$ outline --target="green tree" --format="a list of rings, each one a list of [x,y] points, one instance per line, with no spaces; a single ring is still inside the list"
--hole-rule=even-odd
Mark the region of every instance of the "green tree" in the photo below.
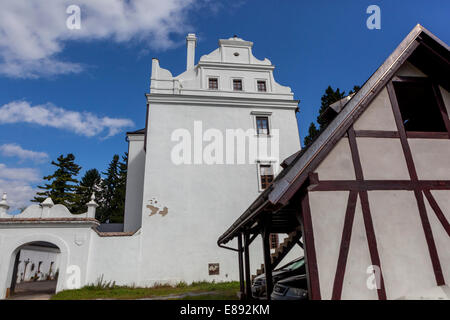
[[[308,134],[304,139],[304,145],[306,146],[310,144],[320,132],[317,128],[316,125],[312,122],[310,125],[308,132]]]
[[[87,203],[91,200],[91,196],[94,192],[97,198],[101,197],[100,196],[101,184],[102,180],[99,171],[96,169],[89,169],[82,178],[79,185],[77,192],[79,201],[74,209],[74,213],[83,213],[87,211],[86,203]]]
[[[52,201],[56,204],[64,204],[72,213],[72,211],[79,201],[79,196],[76,192],[78,188],[78,181],[75,177],[79,174],[81,167],[75,163],[75,156],[72,154],[68,154],[67,156],[61,155],[57,158],[57,162],[53,161],[50,163],[58,168],[50,175],[42,178],[50,182],[42,186],[38,186],[38,188],[44,191],[37,192],[37,196],[34,197],[33,202],[43,202],[47,197],[51,197]]]
[[[324,117],[322,116],[330,105],[338,101],[346,96],[345,91],[341,92],[339,88],[335,90],[329,85],[324,94],[321,98],[321,105],[319,109],[319,114],[316,121],[319,125],[319,130],[313,122],[310,125],[308,135],[304,139],[304,146],[306,147],[314,141],[314,138],[318,136],[328,125],[333,119],[329,117]],[[361,88],[355,85],[349,94],[355,93]]]
[[[125,202],[125,194],[127,170],[127,153],[122,158],[123,162],[120,161],[119,155],[114,155],[112,160],[109,165],[107,171],[101,173],[106,177],[102,180],[101,187],[101,198],[99,202],[100,206],[97,211],[97,219],[101,222],[119,223],[123,222]]]

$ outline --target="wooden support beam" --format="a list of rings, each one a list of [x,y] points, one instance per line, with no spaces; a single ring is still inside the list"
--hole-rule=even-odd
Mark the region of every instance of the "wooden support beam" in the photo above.
[[[239,271],[240,291],[240,296],[241,300],[245,297],[245,293],[244,276],[244,271],[243,258],[242,253],[243,255],[242,237],[242,233],[239,233],[237,239],[238,237],[238,251]]]
[[[264,268],[266,280],[266,295],[267,301],[271,299],[271,295],[273,288],[272,268],[271,264],[270,241],[270,220],[266,219],[261,233],[262,239],[264,259]]]
[[[250,260],[249,256],[250,238],[248,233],[244,233],[244,257],[245,277],[245,287],[246,299],[248,300],[252,299],[251,282]]]

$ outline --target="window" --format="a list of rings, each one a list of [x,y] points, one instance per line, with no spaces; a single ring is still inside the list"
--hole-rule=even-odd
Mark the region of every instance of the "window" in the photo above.
[[[394,86],[397,99],[405,130],[407,131],[424,132],[447,132],[447,130],[433,90],[432,84],[424,79],[424,81],[410,81],[394,82]]]
[[[264,116],[257,116],[256,118],[256,122],[257,134],[260,135],[268,135],[269,133],[269,124],[268,117]]]
[[[277,249],[279,245],[279,239],[278,234],[270,234],[269,243],[270,249]]]
[[[236,91],[242,91],[243,87],[242,86],[242,80],[240,79],[233,79],[233,90]]]
[[[273,172],[272,167],[271,165],[260,165],[260,170],[261,188],[262,190],[266,189],[270,184],[273,180],[274,176]]]
[[[257,81],[257,88],[258,92],[266,92],[267,90],[266,85],[266,81],[264,81],[260,80],[262,81]]]
[[[208,88],[211,90],[218,90],[218,79],[216,78],[209,78],[209,83]]]

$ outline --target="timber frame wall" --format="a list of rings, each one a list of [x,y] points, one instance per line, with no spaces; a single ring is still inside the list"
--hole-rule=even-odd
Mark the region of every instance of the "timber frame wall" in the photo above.
[[[423,230],[427,244],[429,255],[433,268],[436,285],[444,285],[445,281],[443,276],[441,264],[425,206],[424,197],[426,197],[434,213],[450,238],[450,225],[433,196],[430,190],[450,190],[450,180],[419,180],[410,147],[407,138],[450,139],[450,121],[437,83],[433,83],[433,90],[448,132],[441,133],[429,132],[406,132],[404,126],[393,84],[396,81],[414,81],[421,80],[407,77],[393,77],[386,85],[395,120],[397,131],[362,130],[356,132],[351,125],[343,138],[347,137],[349,142],[356,180],[320,180],[317,173],[310,173],[310,186],[301,193],[301,200],[302,222],[309,283],[310,299],[321,299],[319,275],[314,242],[314,233],[308,196],[308,192],[323,191],[349,191],[335,276],[332,291],[332,299],[340,299],[341,295],[349,250],[356,204],[359,195],[361,203],[365,230],[372,264],[380,268],[380,286],[377,290],[378,298],[383,300],[387,298],[383,275],[383,270],[380,260],[375,232],[368,197],[368,191],[379,190],[406,190],[413,191],[417,204]],[[395,138],[400,140],[409,175],[411,180],[365,180],[363,173],[356,137],[387,138]]]

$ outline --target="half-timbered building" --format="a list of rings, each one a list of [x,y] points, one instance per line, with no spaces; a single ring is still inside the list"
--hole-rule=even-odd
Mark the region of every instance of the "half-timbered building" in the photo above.
[[[428,292],[441,288],[447,291],[450,280],[450,83],[449,46],[418,24],[355,95],[331,106],[329,113],[335,118],[310,146],[290,157],[284,163],[285,168],[270,185],[218,240],[218,245],[224,245],[234,238],[238,239],[241,282],[241,290],[249,293],[252,270],[248,269],[249,244],[257,233],[263,235],[263,241],[267,292],[271,292],[273,286],[271,273],[279,261],[279,256],[271,256],[268,247],[270,233],[287,233],[300,239],[305,251],[309,299],[394,299],[426,296]]]

